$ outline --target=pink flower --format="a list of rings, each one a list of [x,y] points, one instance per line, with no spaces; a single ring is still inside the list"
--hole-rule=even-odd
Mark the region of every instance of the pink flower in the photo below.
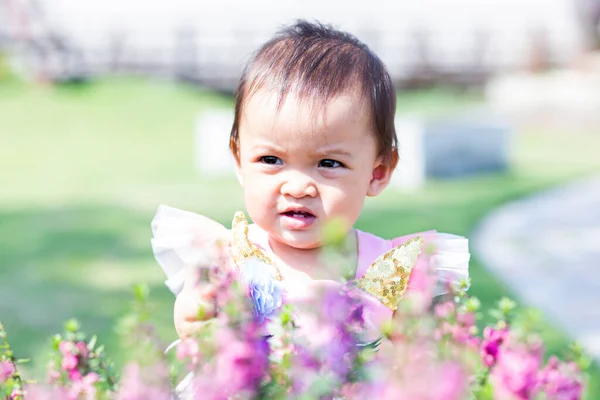
[[[196,366],[199,362],[200,352],[199,345],[197,340],[193,338],[186,338],[177,345],[176,352],[177,359],[181,361],[188,359],[192,362],[192,366]]]
[[[549,360],[545,368],[540,372],[539,379],[541,388],[550,398],[560,400],[578,400],[582,398],[583,387],[579,373],[579,367],[574,363],[560,363],[556,357],[552,356]]]
[[[431,399],[458,400],[463,399],[466,392],[467,382],[467,376],[460,364],[448,362],[441,365],[437,372],[438,376],[432,388]]]
[[[69,371],[69,380],[73,382],[76,382],[81,380],[82,379],[82,375],[81,374],[78,370],[74,369],[73,369]]]
[[[59,349],[62,354],[66,356],[67,355],[72,354],[75,348],[72,342],[65,341],[61,341],[59,344]]]
[[[254,390],[263,378],[265,373],[268,361],[266,343],[259,343],[259,341],[247,341],[233,340],[220,350],[216,358],[216,376],[225,380],[228,394],[231,394],[246,390]]]
[[[346,382],[342,387],[340,391],[341,398],[350,400],[355,399],[377,398],[378,395],[385,393],[385,389],[382,388],[381,385],[374,385],[370,383],[365,382],[361,382],[353,383]]]
[[[241,393],[237,393],[238,397],[228,395],[226,391],[219,386],[216,386],[214,377],[210,371],[207,369],[197,375],[192,382],[192,392],[189,397],[190,398],[206,400],[226,400],[239,398],[244,399]]]
[[[469,343],[469,342],[472,337],[470,326],[454,325],[452,328],[452,336],[455,342],[461,344],[465,344]]]
[[[3,360],[5,361],[0,361],[0,384],[3,383],[14,374],[15,370],[14,366],[11,361]]]
[[[456,318],[458,323],[466,327],[470,327],[474,325],[476,321],[475,314],[472,312],[460,312],[462,313],[458,313]]]
[[[59,400],[68,399],[68,393],[66,388],[57,386],[48,386],[39,384],[29,384],[25,386],[25,394],[24,398],[28,400]]]
[[[490,327],[485,327],[483,333],[483,339],[481,345],[481,354],[482,360],[485,365],[489,367],[493,366],[496,362],[498,355],[499,350],[506,338],[508,333],[508,329],[503,329],[497,330]]]
[[[402,399],[403,394],[402,388],[397,382],[391,381],[387,381],[381,383],[378,388],[377,396],[372,397],[386,400],[391,399]],[[354,397],[349,397],[353,399]],[[357,399],[361,397],[356,397]]]
[[[76,356],[72,354],[65,354],[62,361],[61,366],[63,370],[68,371],[75,369],[78,363],[78,360]]]
[[[439,329],[439,333],[443,336],[449,335],[453,333],[454,329],[452,324],[451,323],[447,321],[443,321],[440,326]]]
[[[70,398],[75,399],[79,399],[81,395],[87,395],[87,398],[94,398],[96,391],[94,385],[98,379],[98,375],[92,372],[87,374],[87,375],[80,379],[74,380],[68,394]],[[77,372],[76,370],[71,372]]]
[[[56,369],[56,364],[54,360],[50,360],[47,364],[47,376],[46,383],[51,384],[57,383],[61,376],[61,372]],[[40,386],[38,385],[34,387],[39,390]]]
[[[218,350],[212,363],[204,365],[202,371],[193,383],[193,391],[197,398],[206,398],[225,399],[234,394],[253,394],[257,389],[265,376],[268,365],[268,341],[259,334],[258,325],[252,324],[241,328],[241,331],[235,332],[229,329],[221,329],[216,336],[219,343]],[[205,390],[211,390],[208,395]],[[215,397],[206,397],[210,394]]]
[[[382,381],[378,382],[379,393],[371,398],[395,400],[436,400],[440,399],[449,400],[460,400],[464,399],[467,392],[468,384],[468,378],[466,373],[460,364],[451,362],[439,363],[432,358],[422,358],[411,363],[406,368],[402,368],[402,372],[400,376],[391,376]]]
[[[540,353],[523,349],[504,348],[498,353],[496,364],[492,370],[490,376],[490,380],[493,386],[495,398],[500,400],[509,399],[514,399],[525,400],[533,398],[538,388],[538,372],[541,362],[541,358]]]
[[[125,366],[122,378],[120,382],[119,389],[115,397],[116,400],[146,400],[150,399],[163,400],[171,400],[171,389],[169,385],[168,371],[160,365],[156,365],[148,369],[143,369],[136,363],[132,363]]]
[[[98,381],[99,377],[95,372],[89,372],[83,379],[83,381],[88,385],[92,385]]]
[[[76,347],[80,356],[83,357],[87,357],[89,354],[89,350],[85,342],[81,341],[76,344]]]
[[[445,319],[449,317],[454,313],[455,309],[455,304],[451,301],[447,301],[436,305],[434,310],[437,317],[441,319]]]
[[[48,383],[52,383],[57,382],[60,378],[61,374],[57,371],[53,370],[48,372],[48,377],[47,381]]]

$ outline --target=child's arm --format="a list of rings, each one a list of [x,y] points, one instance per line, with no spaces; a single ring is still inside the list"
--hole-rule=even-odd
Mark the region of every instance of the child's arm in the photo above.
[[[167,206],[161,205],[152,221],[152,229],[153,237],[151,242],[155,258],[167,276],[166,286],[176,295],[174,307],[174,320],[176,331],[181,338],[187,337],[201,329],[207,320],[215,319],[216,314],[213,303],[215,295],[213,287],[206,282],[198,282],[197,276],[198,268],[206,265],[212,257],[207,257],[215,251],[218,244],[228,244],[231,239],[231,231],[219,223],[201,215]]]
[[[199,268],[195,266],[186,266],[182,290],[177,296],[174,305],[174,322],[175,328],[180,338],[183,339],[199,332],[207,322],[217,317],[216,300],[216,291],[215,287],[208,279],[208,277],[201,276],[204,271],[208,275],[208,269]],[[222,242],[226,241],[229,242],[229,231],[225,231],[219,239]]]

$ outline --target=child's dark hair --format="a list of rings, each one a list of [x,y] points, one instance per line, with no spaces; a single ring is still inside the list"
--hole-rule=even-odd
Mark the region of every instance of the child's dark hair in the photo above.
[[[385,163],[391,165],[397,162],[397,140],[394,123],[396,100],[395,89],[389,74],[383,63],[366,45],[350,34],[319,23],[311,23],[301,20],[278,32],[275,37],[263,45],[249,61],[238,84],[236,93],[235,116],[230,138],[230,148],[236,158],[239,154],[239,132],[243,108],[247,100],[258,90],[264,89],[279,92],[278,107],[281,107],[287,96],[292,91],[301,100],[309,100],[315,109],[323,109],[327,102],[335,96],[357,87],[361,87],[364,97],[370,104],[370,110],[379,154]]]

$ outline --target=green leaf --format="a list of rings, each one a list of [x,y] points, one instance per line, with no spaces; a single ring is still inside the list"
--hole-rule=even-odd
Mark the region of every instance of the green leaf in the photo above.
[[[504,316],[501,311],[500,311],[496,309],[490,309],[489,312],[490,316],[496,320],[497,321],[502,321],[504,318]]]
[[[88,350],[93,351],[94,347],[96,344],[97,340],[97,336],[95,335],[93,335],[89,342],[87,346]]]
[[[57,350],[59,349],[59,345],[62,340],[62,338],[60,334],[56,334],[51,338],[52,342],[52,346],[53,350]]]
[[[503,297],[498,303],[498,307],[500,311],[506,315],[508,314],[516,308],[516,302],[515,302],[510,299],[506,297]]]
[[[574,342],[568,347],[565,359],[570,360],[575,362],[582,371],[585,371],[589,369],[593,362],[592,358],[587,354],[581,344]]]
[[[80,330],[80,325],[78,321],[75,319],[71,319],[66,322],[65,327],[66,331],[70,333],[75,333]]]
[[[144,302],[148,299],[149,295],[149,288],[147,284],[138,284],[134,286],[134,293],[135,297],[138,302]]]
[[[479,310],[481,305],[481,304],[478,298],[472,297],[467,300],[465,304],[466,310],[469,312],[475,312]]]

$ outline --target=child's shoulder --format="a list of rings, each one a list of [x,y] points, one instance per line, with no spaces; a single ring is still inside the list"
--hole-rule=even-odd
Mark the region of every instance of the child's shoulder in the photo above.
[[[462,236],[434,231],[418,232],[389,239],[385,239],[368,232],[356,230],[358,246],[358,263],[355,277],[363,289],[391,308],[395,307],[405,290],[424,285],[425,270],[435,272],[436,287],[432,289],[432,294],[436,296],[446,293],[449,285],[461,283],[469,277],[469,262],[470,258],[468,240]],[[192,212],[162,205],[158,209],[152,221],[152,238],[151,242],[154,255],[167,277],[166,285],[175,295],[182,290],[185,266],[202,264],[207,253],[219,240],[231,240],[233,249],[231,256],[257,253],[262,261],[268,261],[268,241],[263,231],[252,224],[248,224],[243,213],[237,212],[233,217],[231,230],[211,218]]]

